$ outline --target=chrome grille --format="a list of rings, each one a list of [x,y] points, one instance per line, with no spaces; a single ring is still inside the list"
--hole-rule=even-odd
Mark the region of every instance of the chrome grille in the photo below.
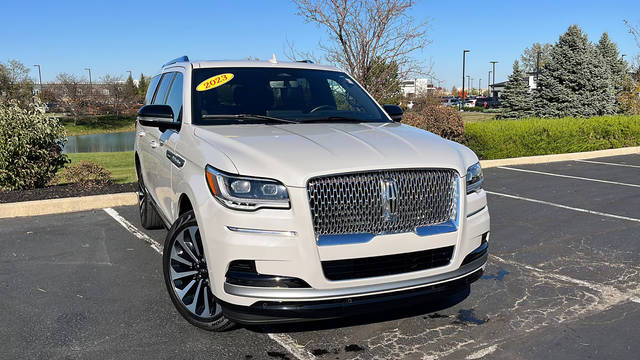
[[[331,235],[365,233],[379,234],[384,233],[397,233],[414,231],[416,227],[443,223],[449,220],[456,210],[457,171],[448,169],[413,169],[409,170],[389,170],[344,174],[312,178],[307,185],[307,190],[314,228],[316,235]],[[394,192],[390,197],[390,189],[395,188]],[[395,212],[390,215],[390,209]]]

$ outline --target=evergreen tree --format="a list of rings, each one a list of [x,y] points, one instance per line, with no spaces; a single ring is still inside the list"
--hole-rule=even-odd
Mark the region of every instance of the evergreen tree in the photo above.
[[[137,101],[138,95],[138,89],[135,84],[131,75],[130,73],[129,76],[126,80],[124,86],[124,99],[128,102],[130,102]]]
[[[599,51],[589,41],[587,37],[577,25],[571,25],[565,34],[561,35],[557,43],[553,46],[550,59],[541,70],[537,87],[535,102],[535,108],[537,115],[545,117],[562,117],[566,116],[587,117],[615,113],[616,109],[615,93],[609,69]]]
[[[519,118],[530,117],[534,115],[533,108],[533,102],[526,74],[520,66],[518,61],[516,60],[513,65],[513,72],[509,77],[505,87],[505,90],[502,94],[502,106],[503,108],[501,117],[506,118]]]
[[[622,92],[628,67],[625,61],[620,58],[617,46],[614,42],[611,41],[607,33],[606,32],[602,34],[599,42],[596,46],[597,50],[603,58],[610,72],[616,98]],[[618,109],[620,108],[619,102],[615,102]]]
[[[143,73],[141,73],[137,88],[138,94],[138,101],[143,102],[145,98],[146,94],[149,84],[149,78],[145,77]]]
[[[552,45],[547,43],[543,44],[537,42],[532,44],[532,46],[525,49],[520,57],[522,63],[522,67],[524,71],[534,72],[537,71],[537,65],[543,67],[545,63],[549,61]]]
[[[458,88],[454,85],[453,87],[452,85],[451,91],[451,95],[454,96],[459,96],[459,92]]]

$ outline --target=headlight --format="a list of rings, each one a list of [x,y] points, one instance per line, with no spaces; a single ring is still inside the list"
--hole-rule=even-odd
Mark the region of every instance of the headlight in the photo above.
[[[467,168],[466,183],[467,195],[482,188],[483,180],[483,175],[481,166],[479,162]]]
[[[212,195],[224,205],[232,209],[245,210],[255,210],[261,208],[273,208],[288,209],[290,206],[288,193],[286,187],[281,183],[274,180],[248,177],[226,174],[219,171],[208,165],[205,170],[206,180]]]

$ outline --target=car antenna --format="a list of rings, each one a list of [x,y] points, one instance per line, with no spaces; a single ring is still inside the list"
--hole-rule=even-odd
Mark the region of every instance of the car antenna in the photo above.
[[[273,52],[272,57],[273,58],[269,59],[269,62],[273,64],[277,64],[278,63],[276,57],[275,52],[274,54]]]

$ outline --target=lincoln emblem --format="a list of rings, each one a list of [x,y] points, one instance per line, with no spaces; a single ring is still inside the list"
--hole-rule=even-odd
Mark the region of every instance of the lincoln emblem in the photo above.
[[[397,218],[398,196],[398,186],[396,180],[392,179],[383,179],[381,182],[381,188],[383,212],[382,211],[383,217],[386,221],[395,221]]]

